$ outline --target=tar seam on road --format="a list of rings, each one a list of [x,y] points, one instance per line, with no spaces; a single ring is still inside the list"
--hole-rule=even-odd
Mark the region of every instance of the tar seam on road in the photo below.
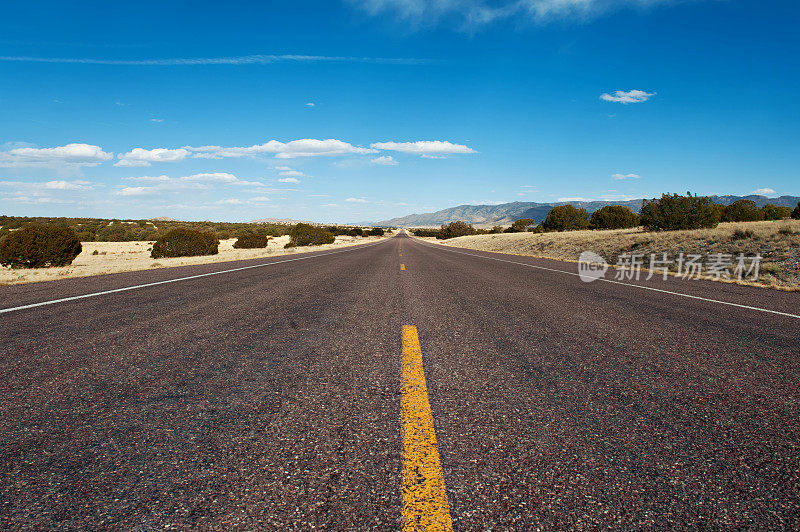
[[[402,506],[401,527],[404,532],[419,531],[436,531],[453,532],[452,523],[442,468],[439,455],[424,373],[421,350],[416,326],[403,325],[402,332],[401,422],[403,445],[402,462]]]
[[[595,281],[600,281],[658,292],[730,306],[773,314],[800,319],[799,315],[768,309],[729,302],[661,289],[608,279],[599,278]],[[498,258],[457,251],[449,249],[445,246],[441,245],[434,246],[426,243],[422,244],[459,254],[523,266],[580,277],[580,274],[567,271]]]
[[[0,314],[59,303],[127,291],[142,288],[189,280],[239,271],[302,260],[346,252],[373,246],[383,243],[390,239],[386,240],[364,245],[353,246],[348,249],[339,250],[305,257],[300,257],[272,262],[235,268],[231,269],[154,282],[86,294],[19,306],[2,309],[0,309]]]

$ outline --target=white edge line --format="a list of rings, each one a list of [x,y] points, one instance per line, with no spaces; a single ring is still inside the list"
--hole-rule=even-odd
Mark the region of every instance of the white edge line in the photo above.
[[[638,288],[663,293],[736,307],[800,319],[800,315],[797,315],[779,311],[713,299],[672,291],[602,278],[598,278],[597,280],[609,283]],[[439,244],[435,245],[419,240],[415,238],[416,241],[424,245],[441,249],[455,253],[513,264],[580,277],[577,273],[520,262],[458,251],[454,250],[447,246]]]
[[[304,257],[300,257],[253,265],[177,278],[137,285],[86,294],[30,304],[14,307],[0,309],[0,314],[8,313],[16,311],[65,302],[132,290],[142,288],[189,280],[228,273],[295,261],[304,260],[329,255],[352,251],[357,248],[361,249],[377,245],[389,240],[389,239],[373,243],[350,246],[346,249],[322,253]]]

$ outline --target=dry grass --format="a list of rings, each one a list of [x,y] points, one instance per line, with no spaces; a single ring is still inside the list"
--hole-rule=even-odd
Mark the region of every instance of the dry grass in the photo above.
[[[652,252],[660,256],[665,252],[673,259],[680,253],[706,255],[716,253],[751,256],[760,253],[762,257],[761,274],[757,284],[781,289],[800,289],[800,220],[782,220],[778,221],[739,223],[722,223],[717,228],[691,231],[647,232],[640,229],[634,229],[533,234],[521,233],[468,236],[437,242],[462,248],[573,261],[577,260],[582,251],[589,250],[598,253],[612,264],[616,263],[617,256],[624,253],[640,253],[645,255],[645,263]]]
[[[384,237],[361,237],[337,236],[335,243],[324,245],[284,249],[284,245],[289,241],[289,235],[270,239],[267,248],[253,249],[233,249],[235,238],[221,241],[218,255],[193,257],[167,258],[151,259],[150,254],[151,242],[84,242],[82,251],[70,266],[53,268],[15,269],[0,267],[0,284],[18,284],[67,278],[79,277],[148,269],[252,259],[321,250],[377,241]]]

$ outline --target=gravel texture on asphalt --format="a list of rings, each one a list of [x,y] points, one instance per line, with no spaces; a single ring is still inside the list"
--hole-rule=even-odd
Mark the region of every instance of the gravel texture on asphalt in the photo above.
[[[454,526],[458,530],[498,530],[624,528],[800,529],[800,323],[798,319],[608,283],[582,283],[577,277],[484,258],[510,256],[477,252],[466,255],[402,236],[328,255],[12,312],[0,315],[0,526],[11,530],[316,529],[352,530],[397,529],[400,521],[400,353],[402,324],[418,328],[432,411]],[[0,287],[0,308],[225,269],[230,263]],[[800,295],[711,282],[654,280],[639,284],[798,314]],[[512,256],[511,260],[575,272],[575,264]]]

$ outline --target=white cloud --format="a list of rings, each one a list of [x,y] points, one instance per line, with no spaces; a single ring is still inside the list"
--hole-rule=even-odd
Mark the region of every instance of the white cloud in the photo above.
[[[265,196],[260,196],[252,198],[252,201],[257,202],[266,202],[270,201],[270,198]]]
[[[0,167],[12,168],[23,167],[45,167],[54,168],[66,166],[72,167],[91,166],[96,166],[113,158],[113,153],[104,152],[99,146],[80,143],[73,143],[53,148],[16,147],[0,153]]]
[[[184,181],[190,182],[213,183],[236,183],[241,181],[237,177],[229,173],[200,173],[182,177],[180,179]]]
[[[636,179],[640,178],[640,175],[634,173],[630,173],[626,174],[617,173],[612,175],[612,178],[616,180],[622,180],[630,178]]]
[[[300,180],[296,178],[292,177],[285,177],[287,178],[282,178],[278,179],[279,182],[284,183],[300,183]]]
[[[776,194],[775,190],[771,188],[758,188],[752,192],[753,194],[764,195],[769,195]]]
[[[374,164],[389,166],[394,166],[400,164],[395,160],[394,160],[392,156],[381,156],[370,160]]]
[[[227,147],[216,146],[188,147],[185,148],[195,153],[191,157],[200,158],[217,159],[227,157],[234,158],[264,154],[274,154],[276,158],[291,158],[321,156],[337,156],[351,154],[362,154],[377,153],[374,149],[359,147],[337,139],[300,139],[284,143],[276,140],[271,140],[263,144],[246,147]]]
[[[294,170],[286,170],[279,172],[279,175],[284,176],[303,177],[305,174],[301,172]]]
[[[157,176],[148,176],[128,177],[124,179],[128,180],[146,182],[155,182],[160,183],[167,182],[171,181],[171,178],[165,175],[161,175]]]
[[[464,145],[456,144],[446,141],[417,141],[415,142],[384,142],[374,143],[370,145],[371,148],[415,154],[426,155],[457,154],[477,153],[476,151]]]
[[[358,198],[350,197],[352,198],[348,198],[344,201],[348,202],[355,203],[367,203],[367,200],[363,198]]]
[[[607,201],[627,201],[637,199],[635,196],[633,196],[622,194],[604,194],[600,196],[600,198]]]
[[[87,191],[95,189],[95,184],[88,181],[80,180],[64,181],[66,180],[53,180],[45,182],[2,181],[0,181],[0,187],[12,189],[15,193],[20,194],[25,193],[39,196],[45,194],[67,191]]]
[[[629,103],[640,103],[646,101],[657,93],[650,93],[640,90],[621,91],[619,90],[611,94],[605,93],[600,96],[600,99],[609,102],[628,104]]]
[[[164,119],[155,118],[151,118],[151,121],[154,122],[159,123],[164,122]]]
[[[26,56],[0,56],[0,61],[11,62],[56,63],[131,66],[183,66],[206,65],[247,65],[270,64],[283,62],[306,63],[322,62],[337,63],[362,63],[406,65],[423,64],[429,62],[423,59],[403,58],[328,56],[294,55],[294,54],[275,55],[257,54],[253,55],[203,58],[179,58],[126,60],[83,58],[49,58]]]
[[[87,184],[89,182],[81,181],[71,181],[57,180],[55,181],[49,181],[44,184],[44,189],[57,190],[91,190],[93,187]]]
[[[276,165],[275,170],[282,171],[289,171],[293,170],[291,167],[287,166],[277,166]]]
[[[587,202],[592,201],[592,200],[582,197],[566,197],[562,198],[558,198],[557,201],[560,202]]]
[[[231,198],[227,199],[222,199],[217,201],[216,204],[225,205],[241,205],[245,203],[245,202],[239,199],[234,198]]]
[[[134,196],[143,195],[157,191],[156,187],[147,187],[141,186],[139,187],[124,187],[120,190],[116,192],[117,195],[126,196]]]
[[[315,105],[315,103],[311,102],[309,102],[305,104],[306,106],[310,107],[314,107]]]
[[[556,19],[567,19],[588,20],[605,12],[628,7],[634,8],[676,3],[676,0],[502,0],[498,1],[480,0],[351,0],[349,1],[374,16],[389,12],[405,22],[420,25],[430,25],[440,21],[454,19],[459,22],[461,27],[468,30],[502,20],[513,19],[531,20],[541,23]]]
[[[178,149],[171,149],[159,148],[148,150],[141,148],[135,148],[128,153],[118,155],[119,161],[113,166],[124,167],[149,167],[152,163],[171,162],[181,162],[191,153],[187,150],[182,148]]]

